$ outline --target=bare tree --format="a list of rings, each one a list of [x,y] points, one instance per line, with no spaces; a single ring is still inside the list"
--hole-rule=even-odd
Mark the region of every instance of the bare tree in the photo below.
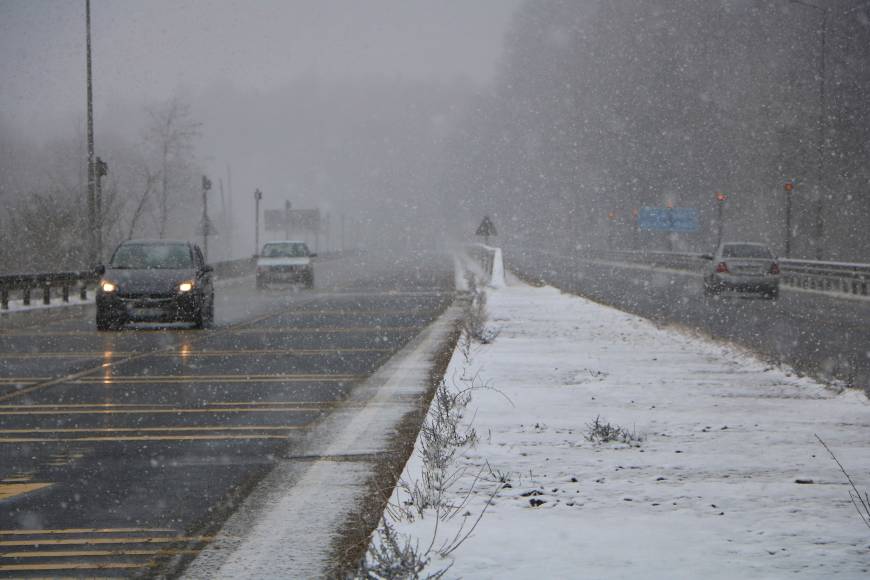
[[[144,138],[147,146],[157,157],[159,181],[159,188],[156,192],[156,219],[159,238],[165,236],[170,213],[183,194],[183,190],[192,170],[195,140],[200,136],[201,123],[193,119],[190,105],[176,96],[162,104],[147,109],[149,119]],[[144,207],[145,195],[138,205]]]

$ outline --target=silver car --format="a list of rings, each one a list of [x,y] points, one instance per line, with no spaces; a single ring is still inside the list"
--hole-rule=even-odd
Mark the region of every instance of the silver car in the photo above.
[[[763,244],[743,242],[730,242],[721,244],[713,255],[703,255],[709,262],[704,271],[704,296],[713,296],[725,291],[756,293],[773,300],[779,297],[780,268],[776,258],[767,246]]]

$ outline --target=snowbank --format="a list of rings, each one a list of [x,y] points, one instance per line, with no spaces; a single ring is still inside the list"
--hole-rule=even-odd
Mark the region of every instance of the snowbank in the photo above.
[[[475,345],[468,358],[457,348],[447,374],[447,381],[466,389],[469,376],[478,378],[463,420],[477,431],[478,444],[462,448],[449,471],[449,507],[440,510],[441,518],[431,509],[418,510],[410,490],[424,480],[420,441],[385,515],[421,554],[428,551],[430,572],[451,566],[446,577],[498,578],[864,578],[870,568],[870,533],[851,505],[845,478],[813,435],[819,434],[832,448],[862,490],[870,485],[870,407],[864,394],[854,391],[840,393],[783,369],[776,368],[740,350],[673,330],[657,328],[652,322],[547,288],[534,288],[511,281],[508,287],[488,291],[489,323],[500,331],[493,344]],[[628,442],[591,442],[588,427],[598,416],[600,423],[623,427]]]

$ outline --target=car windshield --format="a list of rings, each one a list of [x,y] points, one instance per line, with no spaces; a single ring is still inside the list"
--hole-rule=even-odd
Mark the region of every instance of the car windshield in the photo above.
[[[184,244],[124,244],[118,248],[113,257],[110,266],[115,269],[189,269],[192,265],[192,257],[189,247]]]
[[[773,257],[770,251],[766,246],[752,244],[730,244],[723,247],[722,256],[726,258],[761,258],[765,259]]]
[[[289,242],[287,243],[276,243],[266,244],[263,249],[262,256],[267,257],[306,257],[310,255],[306,244],[295,242]]]

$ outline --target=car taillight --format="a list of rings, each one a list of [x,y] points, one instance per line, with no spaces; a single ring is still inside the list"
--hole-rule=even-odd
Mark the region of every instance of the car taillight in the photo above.
[[[726,273],[728,272],[728,268],[726,263],[725,262],[721,262],[717,264],[715,272],[719,273]]]
[[[770,274],[779,275],[780,273],[780,269],[778,263],[774,262],[771,266],[770,270]]]

